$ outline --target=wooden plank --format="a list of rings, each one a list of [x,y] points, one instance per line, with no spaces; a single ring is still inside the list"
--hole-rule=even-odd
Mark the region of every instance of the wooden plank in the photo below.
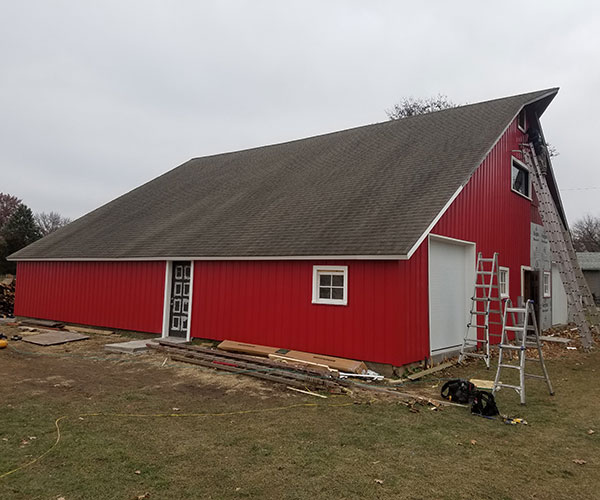
[[[561,337],[547,336],[539,336],[539,340],[548,342],[552,342],[566,344],[571,342],[571,339]]]
[[[267,357],[270,354],[277,353],[275,352],[283,350],[279,348],[259,345],[248,343],[244,343],[227,340],[225,340],[217,346],[218,349],[226,351]]]
[[[203,353],[211,355],[217,355],[221,357],[226,357],[232,359],[241,360],[276,368],[287,368],[301,371],[319,376],[324,376],[328,378],[335,378],[339,375],[334,371],[329,372],[316,368],[316,369],[301,363],[285,363],[267,358],[251,356],[251,355],[222,351],[195,345],[183,345],[160,339],[157,341],[161,345],[183,350]]]
[[[106,330],[84,327],[67,326],[64,328],[68,331],[78,333],[96,334],[105,335],[111,335],[115,332],[111,330]]]
[[[257,378],[300,388],[305,388],[307,384],[307,381],[298,380],[260,372],[252,372],[242,368],[225,364],[218,364],[213,361],[204,360],[193,357],[188,357],[176,354],[172,354],[171,357],[174,361],[184,362],[211,368],[218,369],[250,376]]]
[[[442,370],[451,367],[456,364],[453,362],[445,362],[429,369],[418,372],[407,376],[409,380],[413,381],[428,375]]]
[[[157,349],[180,357],[199,359],[211,363],[211,367],[218,368],[222,366],[233,366],[242,369],[255,371],[269,369],[275,374],[281,377],[289,377],[317,385],[334,386],[339,385],[331,379],[323,378],[318,375],[314,376],[297,370],[297,369],[287,367],[286,365],[278,364],[274,367],[270,366],[265,367],[263,363],[257,363],[253,360],[249,362],[225,357],[220,353],[213,351],[210,353],[187,351],[183,348],[171,347],[160,345]]]
[[[291,350],[283,355],[292,360],[297,360],[301,362],[307,362],[317,364],[325,365],[336,370],[346,372],[361,374],[366,373],[368,369],[364,362],[342,358]]]

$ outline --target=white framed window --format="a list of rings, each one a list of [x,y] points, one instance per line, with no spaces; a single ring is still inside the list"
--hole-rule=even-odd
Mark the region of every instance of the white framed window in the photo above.
[[[526,132],[526,114],[525,109],[522,109],[519,114],[517,120],[517,125],[519,129],[523,132]]]
[[[548,298],[551,297],[551,273],[547,271],[543,271],[543,294],[544,298]]]
[[[516,193],[530,200],[531,200],[531,182],[529,169],[524,163],[513,157],[511,158],[511,189]]]
[[[312,303],[318,304],[347,305],[348,266],[323,266],[313,266],[313,282]]]
[[[510,275],[509,272],[509,268],[500,266],[499,269],[499,290],[501,298],[509,298],[509,279]]]

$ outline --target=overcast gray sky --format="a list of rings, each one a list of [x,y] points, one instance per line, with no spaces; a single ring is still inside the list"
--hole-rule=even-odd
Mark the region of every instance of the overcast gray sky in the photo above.
[[[386,120],[385,110],[405,96],[426,97],[441,93],[458,102],[473,102],[556,86],[562,89],[542,119],[546,137],[561,153],[554,163],[567,214],[571,223],[585,213],[600,215],[600,163],[597,158],[600,75],[600,3],[576,1],[433,1],[423,2],[305,1],[54,1],[0,0],[0,190],[20,197],[35,211],[58,211],[73,219],[193,157],[273,143]]]

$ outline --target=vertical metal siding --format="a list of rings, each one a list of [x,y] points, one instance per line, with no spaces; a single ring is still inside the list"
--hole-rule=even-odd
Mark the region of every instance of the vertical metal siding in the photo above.
[[[401,273],[405,272],[410,280],[419,276],[418,267],[407,262],[389,261],[338,261],[196,261],[194,265],[194,288],[191,333],[193,337],[235,340],[394,364],[400,364],[426,356],[424,344],[417,327],[419,314],[418,307],[425,305],[423,292],[414,294],[399,286]],[[348,265],[348,306],[312,304],[313,265]],[[422,259],[422,251],[414,257],[414,263]]]
[[[530,221],[535,218],[535,204],[511,190],[511,156],[522,159],[518,151],[520,143],[525,142],[524,134],[517,128],[516,119],[510,126],[474,174],[455,201],[433,229],[431,233],[476,242],[476,252],[482,252],[485,256],[489,256],[498,251],[500,265],[509,268],[509,293],[514,303],[520,294],[521,278],[521,266],[528,266],[530,262]]]
[[[196,261],[194,267],[194,283],[191,333],[193,337],[237,340],[398,365],[421,360],[429,356],[428,279],[428,243],[426,238],[409,261]],[[82,263],[35,262],[18,264],[16,314],[94,325],[160,333],[162,321],[165,262]],[[433,229],[434,234],[476,242],[477,250],[489,255],[499,251],[501,265],[510,267],[510,293],[514,300],[520,293],[520,265],[529,265],[531,202],[510,190],[510,157],[524,137],[513,123],[474,174],[458,197]],[[348,306],[312,304],[313,264],[348,265]]]
[[[164,290],[165,262],[19,262],[17,272],[17,287],[15,309],[15,315],[97,326],[155,333],[161,333]]]

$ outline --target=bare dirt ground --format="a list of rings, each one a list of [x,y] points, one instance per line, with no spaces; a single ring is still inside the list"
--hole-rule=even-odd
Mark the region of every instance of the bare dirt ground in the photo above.
[[[543,384],[533,381],[528,386],[528,405],[520,407],[516,393],[501,391],[497,401],[502,412],[525,418],[529,425],[507,426],[500,421],[473,417],[467,409],[406,405],[402,399],[374,394],[317,398],[295,394],[282,386],[243,376],[173,362],[156,352],[134,356],[104,353],[104,344],[131,339],[131,335],[90,335],[90,339],[46,348],[15,341],[0,353],[0,498],[21,499],[252,498],[303,499],[326,498],[558,498],[596,498],[600,483],[600,385],[595,382],[600,372],[600,352],[585,353],[554,346],[548,364],[557,395],[549,396]],[[443,380],[453,377],[490,379],[494,374],[477,361],[399,386],[401,390],[437,397]],[[1,325],[0,330],[11,337],[18,329]],[[57,445],[55,420],[60,418],[61,438]]]

